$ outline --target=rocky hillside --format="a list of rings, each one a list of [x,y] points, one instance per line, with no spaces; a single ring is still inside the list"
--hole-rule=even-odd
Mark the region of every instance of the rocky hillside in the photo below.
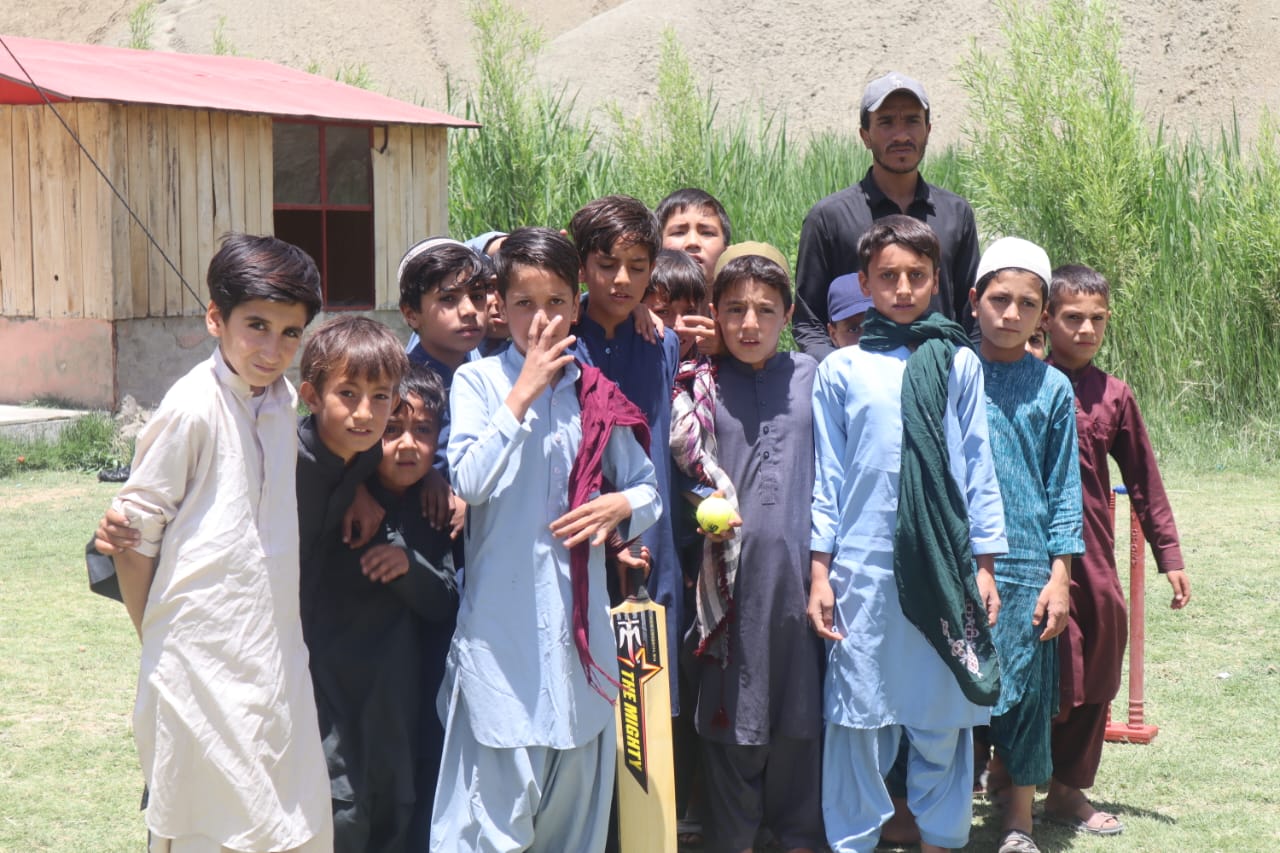
[[[844,0],[512,0],[549,38],[539,69],[546,80],[567,83],[585,107],[608,100],[639,106],[654,90],[661,31],[671,26],[703,81],[720,97],[722,113],[765,106],[784,110],[791,129],[849,128],[854,104],[865,81],[893,67],[924,80],[935,103],[935,141],[956,140],[963,122],[966,100],[954,77],[955,62],[975,41],[990,50],[1000,51],[997,7],[983,0],[931,0],[916,4],[873,4]],[[160,0],[151,6],[151,45],[157,49],[212,53],[216,39],[226,50],[332,74],[362,68],[378,90],[440,108],[444,107],[446,78],[463,79],[471,73],[472,37],[465,0],[380,0],[376,5],[326,0]],[[1216,132],[1236,111],[1247,136],[1255,129],[1264,107],[1280,107],[1280,87],[1274,81],[1274,46],[1280,38],[1280,0],[1116,0],[1116,12],[1124,34],[1123,60],[1135,75],[1138,99],[1154,122],[1160,119],[1179,132]],[[129,17],[140,8],[137,0],[42,0],[0,4],[0,33],[119,45],[129,41]]]

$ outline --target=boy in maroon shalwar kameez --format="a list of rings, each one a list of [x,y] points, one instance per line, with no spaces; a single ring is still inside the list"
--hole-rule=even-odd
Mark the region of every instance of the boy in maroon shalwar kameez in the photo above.
[[[1101,756],[1109,705],[1119,691],[1127,631],[1126,603],[1115,565],[1114,532],[1109,508],[1110,484],[1107,455],[1116,461],[1160,573],[1165,574],[1173,590],[1172,609],[1182,609],[1190,599],[1190,582],[1184,569],[1175,522],[1137,403],[1128,385],[1093,365],[1109,318],[1109,287],[1104,277],[1085,265],[1067,265],[1054,270],[1049,305],[1050,362],[1068,376],[1075,392],[1084,512],[1085,555],[1074,559],[1071,571],[1070,622],[1060,641],[1060,711],[1052,729],[1053,776],[1045,804],[1046,819],[1098,836],[1119,834],[1124,828],[1117,816],[1096,810],[1082,792],[1093,785]]]

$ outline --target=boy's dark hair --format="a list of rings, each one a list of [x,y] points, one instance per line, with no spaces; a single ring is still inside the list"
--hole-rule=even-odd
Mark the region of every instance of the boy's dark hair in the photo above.
[[[655,211],[659,224],[659,233],[663,232],[670,217],[689,208],[696,208],[713,214],[718,218],[726,247],[731,244],[731,228],[728,214],[720,201],[705,191],[697,188],[683,188],[668,195],[659,203]]]
[[[505,298],[515,268],[520,266],[542,269],[563,280],[577,298],[578,288],[579,259],[572,244],[564,237],[555,231],[542,227],[522,227],[512,231],[494,256],[497,292]]]
[[[207,273],[207,284],[211,299],[225,320],[229,318],[234,308],[247,301],[261,299],[277,302],[300,304],[306,309],[308,325],[322,307],[321,278],[313,259],[301,248],[272,236],[257,236],[233,231],[225,235],[221,246],[210,262]]]
[[[760,255],[743,255],[732,259],[726,264],[715,278],[712,289],[712,302],[718,308],[721,301],[727,291],[737,282],[750,279],[756,280],[775,290],[779,295],[782,302],[784,311],[790,310],[793,300],[790,281],[787,272],[774,261]]]
[[[665,249],[658,253],[654,263],[646,296],[657,293],[668,302],[687,300],[696,310],[706,302],[706,280],[702,269],[692,256],[682,251]]]
[[[589,255],[597,250],[606,254],[624,246],[637,245],[646,247],[651,263],[661,247],[661,233],[656,216],[640,201],[630,196],[614,195],[593,200],[574,214],[568,229],[578,253],[580,263],[585,264]]]
[[[1067,294],[1079,294],[1100,295],[1109,306],[1110,290],[1109,284],[1103,275],[1089,266],[1078,264],[1066,264],[1053,269],[1049,291],[1048,310],[1050,314],[1055,313],[1062,297]]]
[[[479,279],[480,283],[487,284],[484,265],[476,253],[462,243],[448,242],[427,249],[417,254],[406,263],[399,279],[400,305],[416,311],[420,309],[422,297],[436,290],[448,291],[456,289],[468,289]]]
[[[416,395],[422,402],[422,411],[435,417],[438,425],[447,407],[447,398],[443,383],[439,375],[426,365],[410,364],[399,385],[400,406],[396,409],[397,414],[404,414],[403,410],[412,407],[408,397]]]
[[[480,270],[476,275],[484,281],[487,287],[492,288],[495,284],[496,269],[494,259],[487,254],[481,254],[477,256],[480,264]],[[504,234],[504,238],[508,235]]]
[[[304,346],[300,369],[301,380],[309,383],[322,393],[329,378],[338,371],[369,380],[384,379],[393,387],[398,386],[408,367],[408,361],[401,343],[387,326],[370,318],[352,315],[343,315],[326,321],[311,334]]]
[[[891,245],[898,245],[930,258],[936,272],[940,265],[941,250],[937,236],[927,224],[909,216],[894,214],[874,221],[869,229],[859,238],[857,250],[860,271],[864,274],[868,273],[872,259],[876,253]]]

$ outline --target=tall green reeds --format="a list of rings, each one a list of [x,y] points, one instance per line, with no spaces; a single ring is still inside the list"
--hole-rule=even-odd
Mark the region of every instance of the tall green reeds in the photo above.
[[[1101,0],[1049,0],[1041,5],[1003,0],[1003,38],[975,47],[959,72],[970,99],[966,143],[931,155],[923,170],[930,179],[971,199],[985,243],[1004,233],[1020,235],[1044,244],[1055,263],[1078,262],[1094,265],[1112,281],[1115,317],[1100,361],[1136,387],[1153,430],[1169,445],[1201,462],[1239,456],[1234,449],[1243,445],[1252,458],[1280,456],[1280,347],[1280,130],[1267,119],[1252,146],[1244,147],[1234,126],[1210,140],[1151,130],[1134,100],[1132,75],[1119,63],[1119,32]],[[563,227],[577,208],[596,196],[623,191],[653,204],[679,186],[699,186],[722,199],[731,216],[735,239],[768,240],[794,260],[802,220],[815,201],[860,179],[869,163],[851,107],[848,132],[817,134],[798,142],[788,133],[784,116],[763,111],[726,117],[711,91],[700,86],[674,33],[664,33],[656,99],[636,117],[614,106],[589,116],[575,109],[572,92],[533,83],[542,36],[501,0],[479,0],[472,9],[480,71],[474,85],[451,88],[450,108],[484,124],[483,130],[453,132],[450,145],[450,226],[461,236],[528,223]]]
[[[578,114],[567,90],[535,85],[534,63],[543,44],[541,35],[502,0],[479,0],[472,8],[479,75],[470,86],[451,86],[450,109],[485,125],[482,130],[453,132],[450,145],[450,222],[455,234],[470,235],[527,223],[563,227],[585,201],[609,193],[629,193],[653,205],[674,189],[697,185],[723,200],[742,239],[768,239],[793,255],[803,216],[813,201],[860,178],[869,161],[854,137],[825,135],[801,150],[792,146],[782,119],[764,113],[717,121],[717,104],[711,92],[699,86],[673,33],[665,33],[659,66],[657,96],[649,108],[632,117],[616,104],[591,117]]]
[[[1237,430],[1259,422],[1274,424],[1280,415],[1276,391],[1280,373],[1276,311],[1280,287],[1280,165],[1275,124],[1266,120],[1251,150],[1243,150],[1236,126],[1211,139],[1179,138],[1161,129],[1151,133],[1134,101],[1132,76],[1118,61],[1120,32],[1100,0],[1053,0],[1039,7],[1006,1],[1001,6],[1006,47],[988,52],[975,48],[960,72],[971,99],[962,189],[975,205],[983,235],[1016,234],[1044,243],[1055,263],[1084,262],[1102,271],[1112,284],[1114,318],[1101,361],[1135,387],[1146,408],[1186,429]]]
[[[156,0],[140,0],[130,12],[128,17],[129,33],[126,43],[126,47],[142,50],[150,50],[153,46],[152,42],[155,32]]]
[[[471,11],[476,33],[478,80],[462,94],[451,84],[448,110],[484,124],[482,131],[453,132],[450,144],[450,221],[454,230],[469,236],[493,229],[509,230],[519,225],[561,226],[583,201],[592,198],[598,185],[593,179],[592,169],[604,165],[598,152],[592,149],[593,131],[573,116],[573,100],[564,89],[552,90],[534,83],[533,63],[544,43],[542,34],[502,0],[476,0]]]

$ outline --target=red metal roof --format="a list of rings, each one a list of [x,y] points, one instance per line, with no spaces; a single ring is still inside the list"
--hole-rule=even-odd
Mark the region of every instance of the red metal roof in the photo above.
[[[218,110],[333,120],[477,128],[475,123],[322,77],[268,62],[240,57],[172,53],[69,43],[20,37],[0,36],[21,64],[52,101],[104,101]],[[0,47],[0,104],[39,104],[43,101],[8,52]]]

